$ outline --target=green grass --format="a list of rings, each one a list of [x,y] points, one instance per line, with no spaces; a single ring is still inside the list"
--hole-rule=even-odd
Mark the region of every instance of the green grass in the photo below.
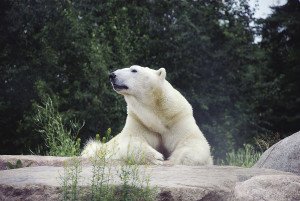
[[[252,145],[248,144],[244,144],[243,147],[243,148],[238,149],[238,150],[227,153],[225,159],[221,161],[221,165],[226,165],[244,167],[252,167],[259,159],[262,153],[260,152],[255,151],[254,147]]]

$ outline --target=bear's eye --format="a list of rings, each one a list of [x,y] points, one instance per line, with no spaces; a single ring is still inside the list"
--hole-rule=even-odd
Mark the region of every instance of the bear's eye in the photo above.
[[[138,71],[134,69],[131,70],[132,73],[136,73]]]

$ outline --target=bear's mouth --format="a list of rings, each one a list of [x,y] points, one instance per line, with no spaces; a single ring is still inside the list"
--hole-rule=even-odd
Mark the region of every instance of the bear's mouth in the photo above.
[[[128,89],[129,88],[125,85],[117,85],[119,84],[112,83],[113,87],[116,91],[119,91]]]

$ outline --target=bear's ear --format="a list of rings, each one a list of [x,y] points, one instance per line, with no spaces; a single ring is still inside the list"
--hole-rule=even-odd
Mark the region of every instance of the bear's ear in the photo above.
[[[162,80],[166,78],[166,72],[165,68],[161,68],[158,70],[157,71],[158,76],[162,79]]]

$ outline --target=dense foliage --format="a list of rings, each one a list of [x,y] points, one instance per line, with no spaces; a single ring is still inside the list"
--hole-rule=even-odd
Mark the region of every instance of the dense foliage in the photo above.
[[[98,133],[102,133],[108,128],[112,128],[112,133],[116,134],[121,130],[125,120],[126,108],[122,97],[113,92],[107,78],[108,72],[114,69],[135,64],[154,68],[165,67],[168,73],[167,79],[188,98],[194,109],[194,114],[198,124],[212,146],[216,157],[223,157],[226,153],[247,143],[251,143],[256,136],[279,133],[282,138],[300,129],[299,79],[300,51],[299,42],[300,4],[298,0],[289,0],[286,5],[274,8],[274,13],[266,19],[255,22],[246,0],[238,1],[231,0],[223,1],[204,0],[200,1],[119,1],[113,0],[99,1],[91,0],[87,1],[75,0],[62,1],[30,0],[26,1],[2,0],[0,4],[0,116],[1,154],[27,153],[29,149],[33,150],[43,143],[34,119],[38,106],[45,97],[50,96],[66,123],[75,118],[77,122],[85,122],[85,126],[80,131],[79,136],[82,142]],[[253,42],[256,34],[262,34],[262,42],[257,44]]]

